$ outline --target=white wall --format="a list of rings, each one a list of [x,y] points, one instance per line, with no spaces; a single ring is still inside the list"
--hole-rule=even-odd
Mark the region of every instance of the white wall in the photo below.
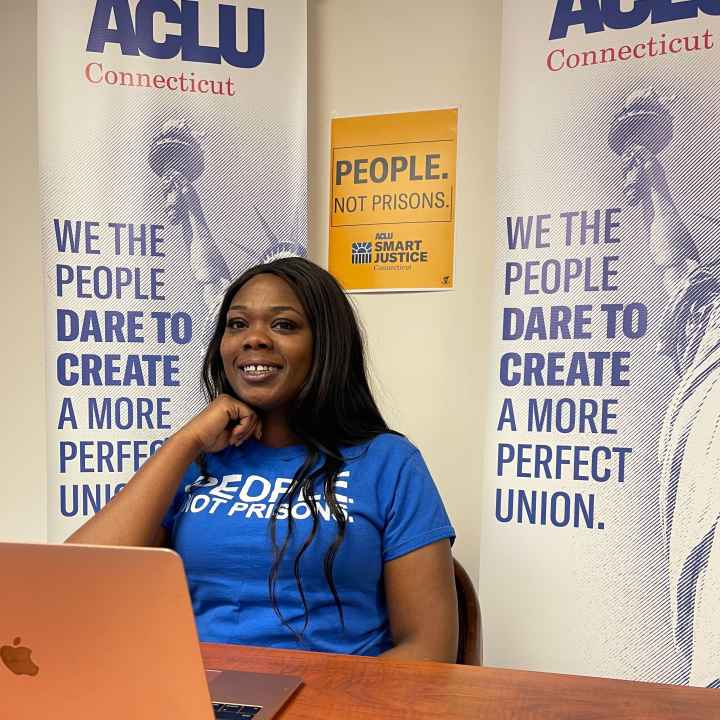
[[[457,184],[455,291],[449,292],[353,295],[366,329],[379,402],[391,425],[405,434],[421,449],[439,486],[458,534],[454,552],[473,579],[478,580],[482,452],[486,375],[485,350],[489,340],[490,291],[494,249],[495,150],[499,67],[500,0],[450,0],[440,3],[418,0],[309,0],[309,144],[311,253],[320,264],[326,263],[329,212],[330,124],[331,117],[451,107],[460,107]]]
[[[379,401],[391,424],[409,436],[422,450],[436,478],[458,532],[456,554],[476,580],[478,565],[483,416],[490,279],[493,261],[495,150],[500,14],[500,0],[449,0],[442,4],[417,0],[309,0],[309,144],[311,253],[318,262],[326,261],[328,214],[329,131],[330,117],[460,106],[456,227],[456,290],[444,293],[409,293],[354,297],[366,328]],[[4,463],[0,487],[0,539],[44,539],[45,527],[45,491],[42,285],[38,212],[34,33],[35,3],[25,0],[2,0],[0,30],[0,105],[4,110],[3,171],[0,177],[0,199],[4,224],[2,276],[5,304],[2,319],[4,350],[0,358],[0,370],[4,377],[5,412],[0,417],[0,446]]]
[[[2,111],[2,168],[0,172],[0,206],[2,257],[0,264],[0,285],[3,303],[0,318],[0,376],[2,380],[2,411],[0,415],[0,457],[3,463],[0,478],[0,539],[32,541],[45,539],[45,497],[46,475],[42,281],[39,226],[36,120],[35,1],[3,0],[0,4],[0,107]]]

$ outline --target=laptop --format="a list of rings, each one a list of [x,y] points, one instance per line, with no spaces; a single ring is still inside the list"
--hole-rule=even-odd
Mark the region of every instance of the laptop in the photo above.
[[[26,718],[51,718],[55,720],[116,720],[166,718],[177,720],[239,720],[266,720],[274,716],[301,684],[301,678],[248,672],[208,670],[204,669],[182,561],[176,553],[168,549],[0,543],[0,706],[3,718],[18,720]]]

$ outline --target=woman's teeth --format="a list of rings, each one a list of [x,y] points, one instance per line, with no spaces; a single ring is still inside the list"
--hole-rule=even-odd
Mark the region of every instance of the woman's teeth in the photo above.
[[[243,372],[249,374],[253,374],[257,375],[264,374],[274,371],[275,367],[271,366],[261,365],[248,365],[242,367]]]

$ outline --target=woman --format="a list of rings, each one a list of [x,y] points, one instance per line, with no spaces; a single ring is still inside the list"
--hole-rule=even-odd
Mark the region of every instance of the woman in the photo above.
[[[174,548],[184,560],[201,640],[453,662],[457,645],[457,612],[450,544],[455,535],[420,453],[405,438],[389,430],[372,397],[366,377],[361,334],[351,306],[333,276],[305,259],[287,258],[250,269],[228,288],[204,362],[203,377],[211,401],[208,407],[172,436],[106,507],[69,538],[69,542],[123,545],[159,545]]]

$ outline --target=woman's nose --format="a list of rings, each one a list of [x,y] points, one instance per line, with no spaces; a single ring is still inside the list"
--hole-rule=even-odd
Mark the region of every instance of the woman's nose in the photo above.
[[[243,339],[243,347],[248,350],[257,349],[268,349],[272,347],[272,341],[267,333],[259,329],[248,329],[248,330]]]

